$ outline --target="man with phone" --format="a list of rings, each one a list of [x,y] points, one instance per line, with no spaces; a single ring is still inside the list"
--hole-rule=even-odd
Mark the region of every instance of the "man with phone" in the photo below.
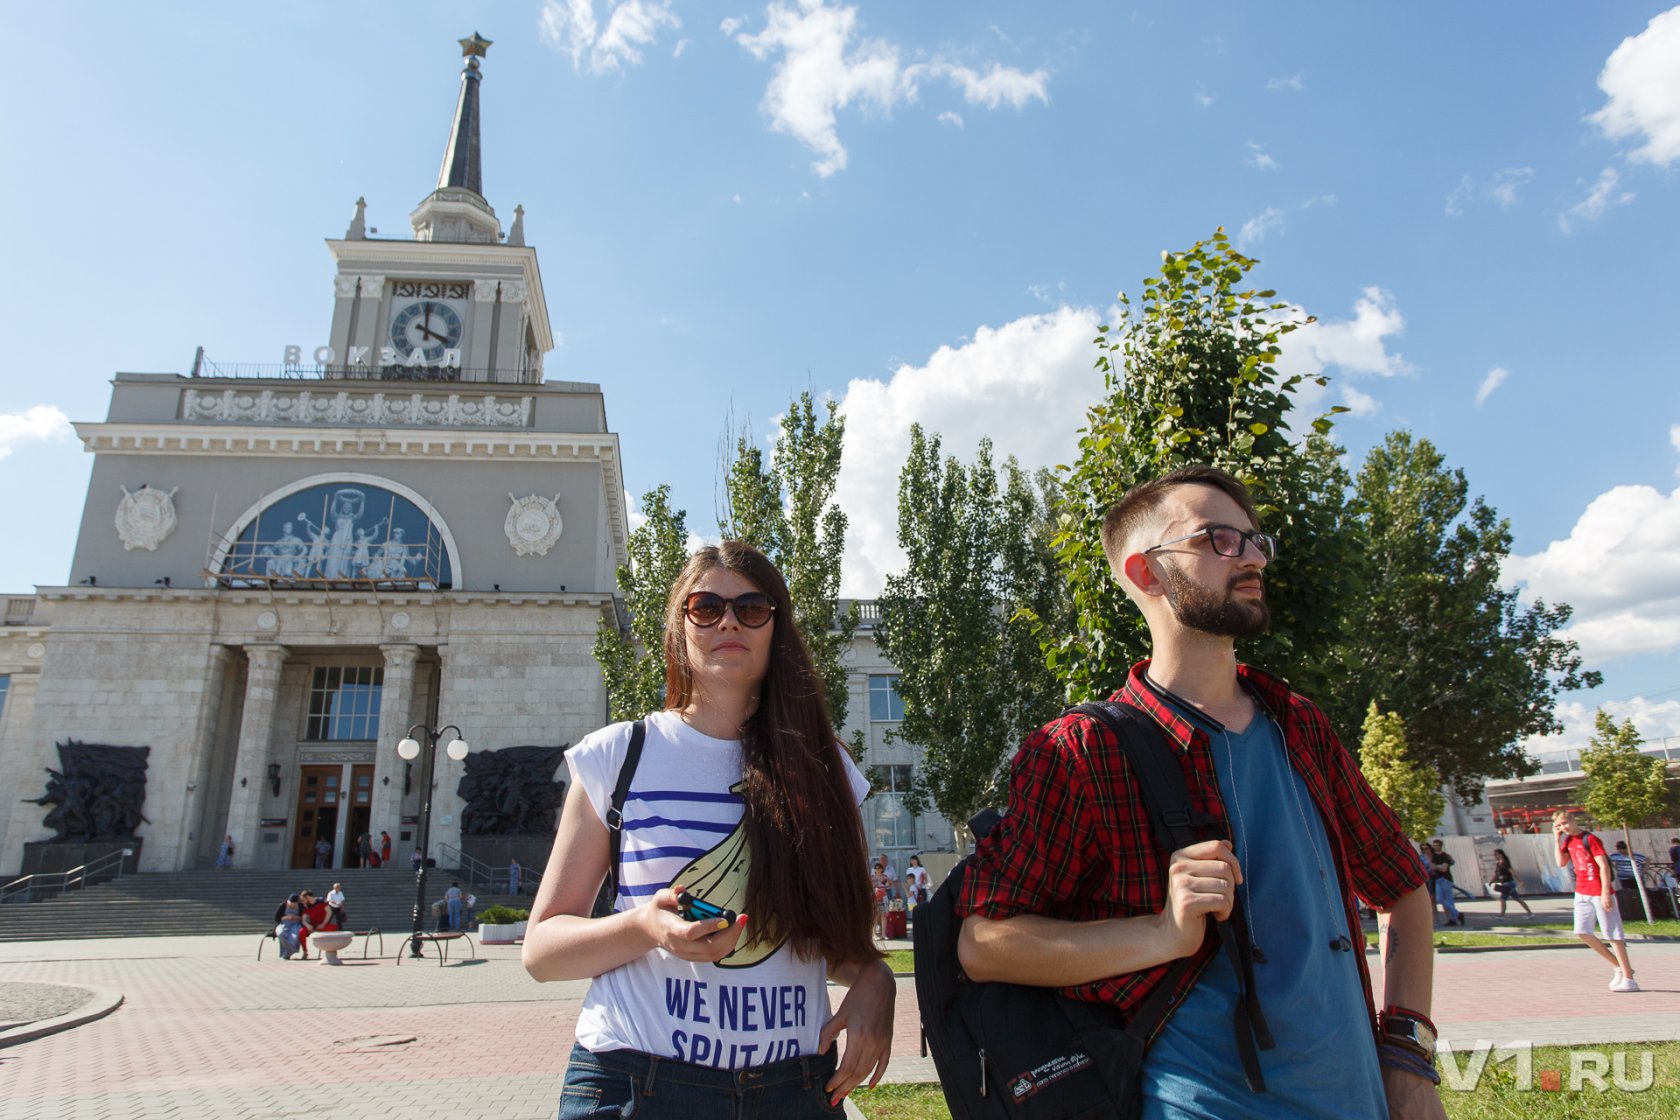
[[[1162,857],[1127,758],[1106,727],[1079,713],[1066,714],[1031,735],[1013,760],[1008,814],[978,846],[956,910],[965,917],[958,954],[970,978],[1059,988],[1069,997],[1114,1005],[1127,1021],[1174,975],[1170,1014],[1141,1059],[1142,1116],[1150,1120],[1223,1120],[1274,1117],[1444,1119],[1433,1063],[1431,906],[1424,871],[1391,810],[1376,796],[1318,708],[1283,682],[1237,661],[1234,644],[1267,628],[1265,570],[1278,556],[1277,540],[1262,531],[1247,487],[1224,471],[1196,465],[1134,487],[1106,514],[1101,539],[1114,576],[1148,623],[1152,657],[1135,665],[1114,698],[1148,715],[1182,761],[1193,810],[1206,824],[1204,839]],[[1356,894],[1382,915],[1384,975],[1382,1012],[1372,1002]],[[1210,919],[1243,923],[1252,960],[1238,969]],[[1256,998],[1267,1024],[1238,1016],[1233,1046],[1233,1011]]]
[[[1605,848],[1597,836],[1583,828],[1578,812],[1560,810],[1554,814],[1554,832],[1557,842],[1557,866],[1572,865],[1575,879],[1574,896],[1574,931],[1581,940],[1614,967],[1615,972],[1608,986],[1611,992],[1640,992],[1628,954],[1616,896],[1616,883]],[[1603,936],[1602,940],[1593,933],[1595,924]]]

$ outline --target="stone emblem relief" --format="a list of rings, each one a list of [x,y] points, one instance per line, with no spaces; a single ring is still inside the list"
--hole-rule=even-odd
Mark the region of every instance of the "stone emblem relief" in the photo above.
[[[545,555],[562,534],[562,520],[557,506],[558,494],[554,500],[533,494],[520,499],[509,493],[512,505],[505,521],[505,531],[510,544],[520,556],[534,554]]]
[[[143,485],[138,491],[131,492],[122,486],[124,497],[119,504],[115,517],[115,528],[126,551],[141,548],[153,552],[176,528],[177,520],[172,500],[179,487],[166,492]]]

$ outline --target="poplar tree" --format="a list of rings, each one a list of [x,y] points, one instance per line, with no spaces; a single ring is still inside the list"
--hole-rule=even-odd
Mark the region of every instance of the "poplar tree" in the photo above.
[[[670,508],[670,486],[661,485],[643,495],[640,505],[645,522],[630,533],[628,541],[629,564],[616,570],[627,616],[627,626],[621,627],[618,618],[601,620],[592,650],[607,687],[609,716],[612,721],[634,720],[662,707],[665,681],[663,646],[665,608],[670,590],[688,559],[685,511]]]

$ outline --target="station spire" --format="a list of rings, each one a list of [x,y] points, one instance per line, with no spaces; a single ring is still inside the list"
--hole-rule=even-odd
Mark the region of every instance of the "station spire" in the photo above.
[[[503,239],[498,220],[482,193],[482,165],[480,135],[480,104],[481,62],[492,43],[475,31],[470,37],[458,40],[465,59],[456,109],[435,191],[409,216],[417,240],[478,243],[497,243]]]

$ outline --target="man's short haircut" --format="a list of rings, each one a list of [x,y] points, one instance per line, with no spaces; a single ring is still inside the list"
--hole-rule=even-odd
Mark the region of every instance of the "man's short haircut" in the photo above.
[[[1138,484],[1127,491],[1105,515],[1101,532],[1103,549],[1112,569],[1118,573],[1125,554],[1126,544],[1137,530],[1153,517],[1174,487],[1189,484],[1213,487],[1230,496],[1248,516],[1254,528],[1260,528],[1260,520],[1250,492],[1240,480],[1218,468],[1198,464],[1178,468],[1158,478]]]
[[[1581,814],[1578,810],[1560,809],[1553,813],[1554,822],[1560,820],[1577,820],[1581,818]]]

